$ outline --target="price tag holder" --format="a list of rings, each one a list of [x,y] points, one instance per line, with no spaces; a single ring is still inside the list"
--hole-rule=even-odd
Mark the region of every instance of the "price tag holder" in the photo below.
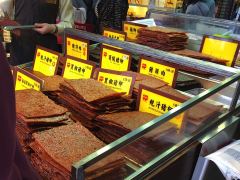
[[[126,39],[126,33],[122,31],[118,31],[110,28],[104,28],[103,31],[103,36],[106,37],[117,40],[121,41],[125,41]],[[116,49],[122,49],[120,48],[106,44],[102,44],[110,47],[118,48]]]
[[[52,76],[56,74],[57,72],[59,60],[60,55],[59,53],[43,47],[39,46],[37,46],[36,48],[35,59],[34,57],[33,71],[36,71],[41,73],[47,76]]]
[[[122,92],[126,93],[127,96],[131,96],[136,78],[135,76],[131,75],[126,72],[122,72],[107,70],[98,68],[97,70],[96,68],[96,79],[100,82],[104,84],[112,89],[117,92]]]
[[[169,86],[175,87],[178,71],[178,69],[168,65],[165,63],[149,57],[141,56],[140,59],[138,67],[138,72],[141,74],[147,75],[161,80],[167,83],[168,83]]]
[[[153,114],[157,116],[160,116],[178,106],[184,102],[184,100],[177,97],[171,96],[168,94],[166,94],[155,89],[153,89],[143,85],[140,85],[139,88],[139,92],[137,102],[137,109],[142,112],[145,112]],[[181,129],[183,125],[184,119],[184,113],[181,114],[169,121],[170,122],[176,125],[178,129]]]
[[[89,58],[89,41],[84,39],[82,39],[78,37],[70,35],[66,35],[65,40],[65,56],[68,56],[81,59],[84,60],[88,60]]]
[[[227,60],[227,66],[233,67],[237,58],[239,50],[239,41],[219,37],[211,36],[204,36],[202,42],[200,52],[204,54],[212,56],[220,59]]]
[[[131,63],[131,59],[132,57],[130,53],[121,49],[113,48],[114,47],[105,46],[103,45],[101,49],[101,53],[100,58],[101,56],[100,63],[100,67],[103,69],[105,69],[119,71],[128,71],[130,68]]]
[[[137,39],[138,31],[140,28],[147,27],[147,25],[140,24],[131,22],[125,22],[127,21],[123,22],[123,31],[127,33],[127,38],[130,40],[135,40]]]
[[[44,81],[30,73],[20,68],[16,67],[15,66],[13,73],[15,88],[16,91],[19,90],[33,89],[39,91],[41,91],[43,87]]]
[[[94,62],[82,60],[70,57],[65,57],[64,62],[65,60],[63,72],[62,74],[63,78],[68,79],[89,79],[91,78],[96,67],[96,65]]]
[[[183,1],[179,0],[181,1],[177,0],[171,0],[169,1],[165,1],[164,9],[165,8],[176,9],[180,9],[182,7]]]

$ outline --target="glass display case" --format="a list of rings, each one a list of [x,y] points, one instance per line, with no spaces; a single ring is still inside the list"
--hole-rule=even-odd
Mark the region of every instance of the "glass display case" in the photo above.
[[[233,21],[222,19],[206,17],[191,15],[180,13],[171,12],[163,11],[160,9],[150,9],[147,14],[146,18],[150,18],[154,19],[156,25],[159,26],[178,29],[178,30],[183,31],[188,33],[189,38],[189,42],[187,48],[192,50],[199,51],[201,47],[201,43],[204,35],[208,35],[212,36],[212,35],[220,37],[228,38],[238,40],[239,42],[240,38],[240,23],[236,21]],[[238,65],[239,63],[239,59],[238,57],[236,64]]]
[[[180,29],[193,34],[200,35],[212,35],[217,34],[228,35],[232,35],[234,38],[234,35],[238,35],[240,31],[240,23],[236,21],[233,21],[222,19],[206,17],[201,16],[191,15],[181,13],[177,13],[159,10],[160,9],[150,9],[147,14],[146,18],[153,18],[155,21],[157,26],[160,26],[173,28]]]
[[[215,128],[221,131],[229,123],[239,122],[239,117],[232,118],[240,112],[240,104],[239,100],[240,86],[239,81],[240,75],[240,71],[233,68],[202,61],[196,62],[192,58],[188,58],[129,42],[119,41],[111,39],[98,35],[72,29],[65,29],[65,35],[72,35],[81,38],[122,48],[133,54],[144,55],[163,60],[178,63],[190,68],[198,69],[203,71],[210,72],[222,78],[219,82],[211,81],[207,79],[203,79],[206,83],[206,87],[200,91],[192,93],[184,92],[190,99],[177,107],[147,123],[133,131],[83,159],[79,159],[79,162],[74,163],[72,167],[72,179],[83,179],[94,178],[90,172],[97,171],[99,166],[103,166],[108,165],[105,171],[117,179],[129,179],[150,178],[157,179],[167,177],[163,175],[177,175],[177,172],[174,174],[174,167],[182,167],[182,171],[187,173],[179,175],[179,179],[185,177],[191,177],[193,169],[199,155],[200,150],[203,137]],[[175,118],[183,114],[182,128],[175,130],[169,127],[169,122]],[[236,87],[231,90],[227,100],[224,94],[228,92],[231,86]],[[203,124],[199,121],[193,123],[192,119],[205,119]],[[178,76],[189,75],[185,73],[179,72]],[[213,107],[215,113],[209,113]],[[209,107],[203,111],[202,107],[205,106]],[[184,170],[185,166],[189,168]]]
[[[139,18],[143,18],[145,17],[148,10],[151,9],[156,9],[154,8],[160,9],[164,11],[181,12],[181,9],[183,4],[183,0],[140,0],[142,1],[136,0],[129,0],[129,5],[128,16],[131,17]]]

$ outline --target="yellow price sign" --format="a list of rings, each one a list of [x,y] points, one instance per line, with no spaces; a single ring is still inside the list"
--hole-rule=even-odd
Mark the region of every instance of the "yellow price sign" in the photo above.
[[[130,53],[123,50],[122,50],[115,48],[107,46],[102,46],[101,53],[100,67],[104,69],[119,71],[127,71],[130,69],[131,61],[131,55]]]
[[[169,95],[146,86],[140,85],[139,90],[138,98],[137,103],[137,109],[142,112],[145,112],[153,114],[157,116],[160,116],[175,108],[176,107],[177,107],[185,101],[181,99],[176,97],[170,96]],[[178,129],[181,129],[182,125],[183,127],[184,113],[181,114],[171,120],[170,122],[176,125]]]
[[[121,31],[119,31],[112,29],[108,28],[104,28],[103,32],[103,36],[113,39],[121,41],[125,41],[126,39],[126,33]],[[120,48],[106,44],[102,44],[104,45],[112,47],[119,49],[122,49]]]
[[[230,67],[234,66],[239,50],[239,42],[235,40],[218,37],[208,36],[204,36],[202,43],[200,52],[207,55],[211,55],[212,56],[220,59],[227,60],[227,66],[231,66]]]
[[[126,31],[127,37],[129,40],[135,40],[137,39],[138,31],[140,28],[147,27],[147,25],[145,25],[129,22],[124,22],[123,25],[123,29],[125,33]]]
[[[92,76],[94,70],[96,66],[95,63],[94,63],[90,61],[81,60],[68,57],[65,58],[65,63],[63,72],[62,74],[63,78],[68,79],[90,79]]]
[[[127,96],[129,96],[133,93],[132,92],[134,85],[136,77],[131,75],[129,75],[125,72],[121,73],[117,71],[113,71],[101,69],[99,69],[95,72],[97,72],[97,80],[102,83],[109,87],[115,91],[118,92],[122,92],[126,93]]]
[[[121,41],[125,41],[126,39],[126,33],[121,31],[119,31],[112,29],[108,28],[104,28],[103,32],[103,36],[113,39],[115,39]]]
[[[181,8],[183,3],[183,0],[169,0],[165,1],[165,6],[163,7],[168,8],[173,8],[171,9]]]
[[[89,56],[89,41],[81,38],[68,35],[66,35],[65,44],[65,52],[66,56],[69,56],[77,58],[84,60],[88,60]]]
[[[16,67],[15,66],[14,73],[14,79],[15,89],[16,91],[19,90],[33,89],[39,91],[41,91],[43,86],[44,81],[30,73],[20,68]]]
[[[60,56],[59,53],[56,52],[49,49],[44,48],[39,46],[37,46],[35,56],[33,68],[33,71],[36,71],[41,73],[47,76],[52,76],[56,74],[57,72],[59,57]]]
[[[175,86],[178,70],[175,68],[171,66],[164,64],[164,62],[158,62],[157,60],[149,58],[150,57],[143,57],[143,55],[140,59],[138,67],[138,72],[141,74],[147,75],[161,80],[167,83],[168,83],[168,85],[173,87]]]

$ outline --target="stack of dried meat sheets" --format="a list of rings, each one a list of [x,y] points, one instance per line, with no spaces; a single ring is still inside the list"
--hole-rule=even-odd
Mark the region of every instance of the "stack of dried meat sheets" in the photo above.
[[[65,81],[63,77],[58,75],[51,76],[47,76],[39,72],[32,71],[31,73],[32,73],[38,77],[42,80],[44,81],[44,83],[42,91],[45,94],[51,99],[57,103],[59,103],[59,99],[60,87],[60,83],[64,83]]]
[[[96,151],[105,146],[105,144],[94,136],[94,135],[79,123],[74,123],[76,124],[67,125],[36,133],[33,134],[34,141],[30,145],[30,146],[34,152],[31,156],[32,163],[44,180],[45,179],[60,179],[67,180],[71,178],[71,168],[74,163],[76,163],[82,159]],[[85,179],[100,179],[104,178],[111,179],[117,177],[122,179],[125,175],[125,160],[123,155],[119,153],[109,158],[99,162],[96,166],[88,169],[85,175]]]
[[[199,103],[186,111],[185,114],[184,119],[185,127],[188,128],[188,126],[194,126],[194,128],[192,128],[192,131],[196,130],[198,127],[206,121],[209,120],[220,113],[223,109],[222,106],[218,105],[216,105],[204,102],[201,102]],[[191,98],[187,96],[169,86],[163,86],[165,87],[158,88],[159,91],[169,95],[172,96],[177,97],[186,101],[190,99]]]
[[[188,36],[183,32],[179,32],[175,30],[171,29],[164,28],[158,27],[148,27],[144,28],[140,28],[138,32],[139,34],[137,38],[137,43],[141,44],[157,49],[165,51],[175,51],[185,49],[186,44],[187,46]]]
[[[96,134],[101,139],[105,142],[110,143],[119,138],[127,134],[133,130],[134,130],[144,124],[156,118],[157,116],[147,113],[145,113],[137,111],[134,111],[130,112],[121,112],[110,114],[106,114],[97,116],[95,120],[95,124],[99,129]]]
[[[60,76],[56,75],[54,76],[46,76],[41,78],[44,80],[44,85],[43,90],[44,94],[46,94],[49,98],[53,100],[57,103],[59,103],[60,86],[60,84],[65,82],[64,78]]]
[[[146,75],[131,71],[126,72],[131,75],[137,76],[136,77],[136,78],[133,90],[133,96],[135,99],[138,95],[139,90],[139,86],[140,84],[143,85],[147,86],[154,89],[157,89],[167,85],[168,84],[163,81],[159,79]]]
[[[95,125],[99,128],[95,133],[98,138],[107,143],[110,143],[118,139],[132,131],[149,122],[158,117],[157,116],[147,113],[136,111],[131,112],[122,112],[110,114],[100,115],[95,120]],[[157,145],[153,140],[153,136],[148,136],[148,138],[141,138],[136,141],[132,143],[122,150],[128,157],[132,159],[138,163],[146,163],[154,157],[164,148],[169,147],[169,143],[166,144],[164,140],[167,136],[176,134],[177,130],[174,124],[168,122],[160,126],[162,127],[158,129],[157,134],[162,141],[157,142]],[[154,138],[156,135],[154,133]]]
[[[198,68],[196,67],[197,68],[188,67],[184,65],[170,62],[165,61],[165,64],[176,68],[179,70],[189,72],[193,74],[201,75],[206,76],[210,76],[214,74],[203,70],[196,69]],[[191,59],[194,61],[200,61],[196,59],[195,60]]]
[[[195,51],[194,51],[187,49],[183,49],[185,50],[173,51],[172,52],[172,53],[177,54],[183,56],[185,56],[197,59],[206,61],[215,63],[219,64],[226,65],[226,63],[229,61],[222,59],[221,59],[208,55],[206,55],[202,53]]]
[[[33,90],[24,90],[20,91],[16,91],[16,103],[17,123],[16,128],[18,136],[23,147],[27,146],[31,139],[31,134],[36,131],[40,131],[43,130],[62,125],[68,123],[69,119],[69,113],[67,109],[56,104],[45,95],[41,92]]]
[[[192,77],[187,76],[181,73],[178,73],[178,76],[176,82],[175,88],[182,91],[186,91],[198,88],[203,88],[202,84],[200,84],[202,83],[198,81]]]
[[[212,120],[217,116],[224,110],[222,106],[220,105],[214,105],[209,103],[203,102],[200,103],[191,108],[187,111],[185,119],[186,119],[186,127],[185,131],[188,133],[192,133],[195,131],[206,122]]]
[[[201,60],[215,63],[217,64],[226,65],[227,61],[228,60],[219,59],[212,56],[206,55],[199,52],[190,50],[188,49],[183,49],[185,50],[172,51],[170,52],[181,56],[184,56],[192,58],[192,62],[199,62],[199,60]],[[177,63],[173,63],[168,61],[164,61],[165,65],[168,65],[177,68],[179,70],[180,70],[196,74],[203,75],[211,75],[213,74],[206,71],[200,70],[196,68],[188,67]]]
[[[194,51],[186,49],[183,50],[176,51],[172,51],[172,53],[183,56],[194,58],[194,59],[191,60],[194,61],[198,62],[200,60],[211,62],[223,65],[226,65],[227,61],[222,59],[215,58],[215,57],[203,54],[199,52]],[[213,74],[206,71],[200,70],[196,68],[193,68],[185,66],[180,64],[168,62],[165,63],[168,64],[171,66],[178,68],[180,70],[196,74],[202,75],[206,75],[208,76]]]
[[[60,99],[61,103],[65,105],[73,114],[72,118],[81,122],[85,126],[89,128],[94,128],[94,124],[91,121],[97,116],[101,114],[110,113],[121,111],[127,111],[132,109],[132,100],[125,97],[123,93],[116,92],[111,89],[103,84],[95,80],[91,79],[81,79],[79,80],[66,80],[66,82],[60,85],[61,91],[60,95]]]
[[[133,112],[121,112],[110,114],[106,114],[97,116],[94,123],[98,128],[95,132],[96,136],[106,143],[109,143],[123,136],[141,126],[156,118],[157,116],[151,114],[135,111]],[[175,143],[174,139],[180,139],[182,134],[177,134],[177,129],[175,125],[169,122],[162,125],[155,131],[151,133],[146,137],[139,140],[125,148],[124,153],[125,153],[139,163],[143,163],[146,162],[153,157],[162,150],[167,148],[171,145]],[[191,129],[192,133],[203,123],[219,113],[222,108],[221,106],[217,106],[202,102],[186,111],[184,116],[182,129],[178,130],[178,132],[190,132],[187,128],[189,124],[197,125],[195,129]],[[177,97],[183,100],[183,102],[189,100],[190,98],[169,86],[165,84],[159,88],[154,87],[159,91],[164,93],[169,96]],[[146,148],[149,152],[144,152]],[[168,138],[173,137],[175,138]]]

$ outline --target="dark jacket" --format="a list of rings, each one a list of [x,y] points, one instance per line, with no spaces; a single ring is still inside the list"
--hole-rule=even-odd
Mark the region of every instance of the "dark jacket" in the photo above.
[[[129,5],[127,0],[72,0],[73,4],[76,8],[78,8],[82,7],[86,9],[87,13],[87,19],[86,24],[91,24],[95,26],[95,33],[99,33],[102,34],[103,27],[106,27],[118,30],[122,30],[122,22],[126,20],[127,13]]]
[[[11,56],[11,60],[10,63],[15,66],[21,64],[28,62],[33,61],[34,58],[36,45],[40,45],[53,50],[58,51],[57,39],[55,35],[49,34],[42,35],[32,30],[21,30],[20,36],[14,36],[13,34],[10,52]],[[24,25],[32,25],[36,23],[43,23],[56,24],[56,20],[58,15],[59,7],[59,0],[52,1],[46,0],[15,0],[15,13],[14,18],[19,24]]]
[[[13,83],[12,75],[6,60],[5,53],[2,45],[0,42],[0,125],[0,170],[0,180],[17,180],[21,179],[32,180],[38,179],[37,175],[31,167],[29,163],[25,157],[20,145],[17,139],[15,131],[16,122],[15,99]]]

